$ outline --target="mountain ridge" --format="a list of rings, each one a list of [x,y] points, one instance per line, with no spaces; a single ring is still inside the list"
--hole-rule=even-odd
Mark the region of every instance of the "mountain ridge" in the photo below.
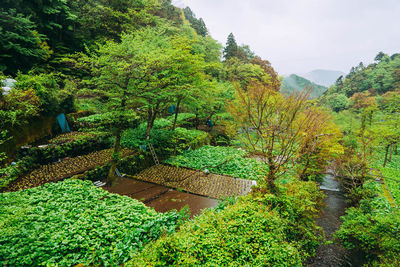
[[[311,95],[310,93],[310,98],[316,98],[320,96],[326,91],[328,90],[328,88],[324,86],[315,83],[307,79],[296,74],[292,74],[284,77],[281,85],[281,89],[280,91],[284,94],[289,94],[293,92],[299,92],[303,90],[305,89],[303,88],[311,88],[312,90]]]
[[[345,73],[341,71],[333,70],[320,69],[316,69],[309,72],[300,74],[295,74],[306,79],[316,84],[321,85],[327,87],[329,87],[334,84],[339,77],[345,75]]]

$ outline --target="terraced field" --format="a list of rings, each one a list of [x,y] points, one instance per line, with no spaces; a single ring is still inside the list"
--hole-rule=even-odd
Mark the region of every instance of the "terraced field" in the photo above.
[[[249,192],[252,186],[256,184],[255,181],[236,178],[227,176],[201,172],[185,168],[181,168],[163,165],[155,165],[133,177],[139,180],[150,182],[186,191],[192,193],[219,199],[220,198],[231,196],[243,195]]]
[[[97,151],[89,154],[71,158],[65,158],[58,162],[40,166],[40,167],[34,170],[25,176],[19,179],[9,186],[7,191],[16,191],[39,186],[49,182],[53,182],[61,180],[86,171],[105,164],[111,161],[112,153],[112,149],[107,149],[105,150]],[[133,151],[127,149],[122,151],[122,157],[127,156],[133,153]]]

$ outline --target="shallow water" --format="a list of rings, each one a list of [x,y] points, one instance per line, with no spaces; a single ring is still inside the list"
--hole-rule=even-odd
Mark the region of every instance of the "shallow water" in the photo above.
[[[152,207],[159,212],[166,212],[174,209],[179,210],[185,206],[189,207],[192,216],[200,214],[203,209],[217,206],[219,202],[215,199],[179,191],[166,187],[150,183],[127,178],[118,178],[116,185],[109,188],[105,187],[104,189],[110,192],[128,196],[143,202],[147,206]]]

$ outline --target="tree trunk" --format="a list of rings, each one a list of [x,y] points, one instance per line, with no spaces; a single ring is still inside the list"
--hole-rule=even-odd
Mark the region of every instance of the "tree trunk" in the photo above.
[[[111,167],[108,174],[107,181],[107,185],[111,185],[115,182],[116,178],[116,176],[117,160],[119,157],[120,148],[121,132],[122,132],[120,128],[118,128],[116,134],[116,139],[114,145],[112,158],[111,163]],[[118,155],[116,159],[115,156],[115,155]]]
[[[198,115],[196,112],[195,123],[195,129],[198,130],[199,124],[199,120]]]
[[[149,109],[148,116],[147,126],[146,135],[146,140],[149,140],[151,136],[151,130],[154,124],[154,122],[156,118],[158,111],[160,103],[157,103],[156,107],[153,109],[154,108]]]
[[[177,102],[177,104],[175,114],[173,126],[172,130],[175,130],[176,126],[176,124],[179,112],[181,100],[180,97]]]
[[[393,144],[391,144],[390,147],[390,152],[388,162],[391,162],[392,158],[393,150]]]
[[[385,167],[387,162],[387,159],[389,148],[390,145],[387,145],[385,151],[385,156],[384,160],[383,167]]]
[[[270,191],[271,193],[275,193],[277,190],[275,183],[275,175],[276,167],[274,161],[273,155],[270,152],[269,155],[267,157],[269,170],[267,176],[267,187]]]
[[[149,108],[148,115],[147,123],[146,136],[146,140],[149,140],[150,139],[150,135],[152,127],[152,123],[151,123],[153,115],[153,111],[150,109]]]
[[[269,172],[267,176],[267,187],[271,193],[275,193],[277,192],[277,188],[275,184],[275,175],[273,171],[269,171]]]
[[[310,161],[310,157],[311,156],[307,155],[307,159],[302,171],[300,175],[299,176],[300,180],[305,181],[307,181],[307,178],[306,180],[307,176],[306,173],[309,167]]]

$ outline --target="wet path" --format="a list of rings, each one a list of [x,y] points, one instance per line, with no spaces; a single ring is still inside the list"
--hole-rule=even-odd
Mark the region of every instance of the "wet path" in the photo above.
[[[319,226],[322,227],[325,232],[326,238],[328,241],[332,241],[334,232],[338,230],[343,222],[339,218],[345,214],[345,210],[347,207],[343,193],[340,190],[340,185],[333,176],[328,174],[325,177],[323,182],[320,187],[325,194],[325,206],[322,211],[320,217],[316,221]],[[362,259],[357,257],[357,255],[352,255],[346,250],[337,244],[333,243],[332,244],[322,245],[319,248],[315,256],[309,264],[309,266],[330,266],[362,266]]]
[[[200,214],[204,208],[213,207],[218,205],[218,200],[201,196],[178,191],[162,186],[150,183],[127,178],[119,178],[116,184],[110,188],[104,187],[104,189],[112,193],[117,193],[121,195],[125,195],[143,202],[147,206],[152,207],[159,212],[166,212],[175,209],[179,210],[185,206],[190,207],[191,216]]]

